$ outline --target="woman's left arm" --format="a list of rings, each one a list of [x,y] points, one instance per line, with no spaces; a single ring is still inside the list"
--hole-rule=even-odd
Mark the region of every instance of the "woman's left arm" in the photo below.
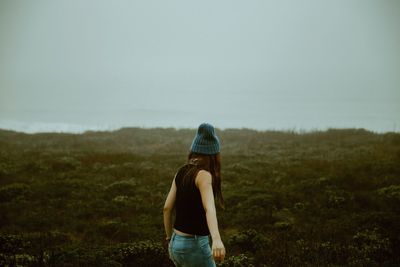
[[[176,197],[176,191],[177,191],[175,183],[175,178],[174,178],[169,192],[164,205],[163,212],[164,226],[166,234],[166,240],[170,240],[172,233],[172,211],[174,210]]]

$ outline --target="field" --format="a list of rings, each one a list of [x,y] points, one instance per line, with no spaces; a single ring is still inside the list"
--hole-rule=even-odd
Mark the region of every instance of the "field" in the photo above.
[[[221,234],[227,250],[227,259],[221,266],[400,266],[400,133],[379,134],[360,129],[330,129],[326,131],[303,132],[256,131],[248,129],[227,129],[217,131],[222,143],[222,187],[226,208],[217,210]],[[162,210],[165,198],[176,170],[185,163],[191,141],[195,133],[194,129],[152,128],[123,128],[112,132],[86,132],[82,134],[49,133],[29,134],[0,130],[0,266],[172,266],[160,243],[164,237]]]

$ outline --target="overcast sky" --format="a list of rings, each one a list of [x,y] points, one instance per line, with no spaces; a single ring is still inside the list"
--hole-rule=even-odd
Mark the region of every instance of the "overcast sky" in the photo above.
[[[203,121],[210,122],[221,128],[232,127],[245,127],[261,129],[311,129],[361,127],[376,131],[400,131],[400,0],[321,0],[237,1],[233,0],[201,1],[161,1],[43,0],[0,0],[0,128],[33,129],[37,127],[61,127],[66,125],[163,126],[196,128]]]

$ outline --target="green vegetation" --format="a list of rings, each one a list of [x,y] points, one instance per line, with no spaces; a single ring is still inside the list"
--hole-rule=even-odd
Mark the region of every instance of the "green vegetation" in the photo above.
[[[225,210],[218,210],[219,223],[228,254],[225,262],[219,266],[400,266],[400,133],[377,134],[361,129],[334,129],[304,133],[269,131],[263,132],[246,129],[227,129],[218,133],[222,142],[222,164],[223,192],[226,204]],[[157,129],[124,128],[113,132],[87,132],[83,134],[58,134],[54,133],[26,134],[9,131],[0,131],[0,266],[172,266],[161,244],[164,234],[162,218],[162,207],[173,177],[178,167],[185,163],[189,147],[195,133],[195,129]]]

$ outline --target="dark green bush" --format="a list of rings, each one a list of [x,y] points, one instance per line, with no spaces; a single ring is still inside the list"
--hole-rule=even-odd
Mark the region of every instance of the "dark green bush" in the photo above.
[[[139,266],[146,267],[159,266],[163,266],[170,261],[169,260],[167,255],[161,244],[150,241],[140,241],[142,242],[128,243],[122,243],[118,245],[112,249],[113,257],[116,261],[120,263],[124,267],[130,267]]]
[[[108,196],[113,197],[122,195],[133,196],[135,195],[135,191],[137,190],[137,187],[135,179],[131,179],[129,180],[118,181],[113,183],[112,183],[105,188],[105,191]]]
[[[5,202],[13,200],[22,199],[26,197],[28,197],[31,192],[31,188],[30,185],[22,183],[11,183],[13,184],[6,185],[0,188],[0,202]]]
[[[238,254],[240,255],[232,256],[231,256],[224,260],[224,262],[216,265],[219,267],[253,267],[255,266],[252,258],[244,254]]]
[[[230,248],[234,251],[238,251],[255,253],[256,251],[266,249],[270,244],[270,240],[268,239],[263,235],[259,233],[256,230],[252,229],[248,229],[250,230],[243,231],[233,235],[228,239],[227,243]]]

